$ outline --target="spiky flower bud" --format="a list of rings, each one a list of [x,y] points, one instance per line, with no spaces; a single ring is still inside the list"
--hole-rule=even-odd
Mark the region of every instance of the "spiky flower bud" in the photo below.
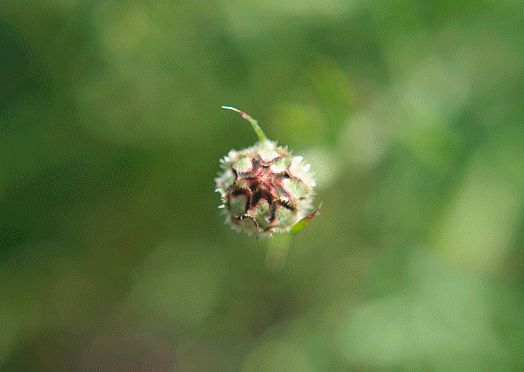
[[[221,171],[216,180],[216,191],[220,193],[223,205],[219,206],[224,209],[226,221],[235,230],[259,237],[267,236],[277,232],[289,232],[300,222],[309,221],[316,212],[312,206],[315,185],[309,165],[305,163],[302,157],[292,155],[286,147],[277,146],[276,142],[268,140],[254,119],[245,113],[232,107],[223,107],[240,113],[242,117],[250,122],[258,136],[260,140],[251,147],[239,151],[231,150],[221,161]]]

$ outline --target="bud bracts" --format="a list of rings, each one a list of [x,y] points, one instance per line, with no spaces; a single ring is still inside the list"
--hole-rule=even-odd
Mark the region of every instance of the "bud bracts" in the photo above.
[[[300,156],[292,156],[287,148],[278,146],[275,142],[265,139],[248,148],[239,151],[231,150],[221,161],[222,171],[216,179],[216,191],[220,193],[227,223],[231,225],[233,229],[257,236],[266,236],[276,232],[288,232],[294,225],[311,211],[315,184],[308,166]]]

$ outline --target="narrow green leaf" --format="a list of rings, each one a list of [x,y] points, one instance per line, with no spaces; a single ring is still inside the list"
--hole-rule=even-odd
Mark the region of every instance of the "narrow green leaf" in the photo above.
[[[316,216],[321,207],[322,203],[321,204],[306,216],[299,221],[291,228],[290,233],[294,235],[301,231],[304,227],[310,223],[312,219]]]
[[[234,107],[230,106],[221,106],[221,108],[234,111],[240,114],[242,118],[246,120],[250,123],[258,138],[261,142],[268,140],[267,136],[265,134],[261,128],[258,124],[257,120],[253,119],[251,116],[244,112]]]

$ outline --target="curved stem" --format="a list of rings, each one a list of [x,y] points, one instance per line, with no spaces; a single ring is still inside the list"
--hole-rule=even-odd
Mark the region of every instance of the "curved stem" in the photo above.
[[[268,140],[267,136],[266,136],[256,120],[246,113],[234,107],[230,106],[221,106],[221,108],[234,111],[240,114],[242,118],[246,120],[250,123],[258,138],[260,142]]]

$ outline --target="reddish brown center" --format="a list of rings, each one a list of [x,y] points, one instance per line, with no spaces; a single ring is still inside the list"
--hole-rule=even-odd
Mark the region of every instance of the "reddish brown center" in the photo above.
[[[246,205],[245,214],[252,208],[256,207],[262,200],[266,200],[270,208],[270,214],[268,218],[269,224],[275,220],[276,211],[279,206],[295,211],[295,201],[289,193],[284,189],[282,181],[290,176],[288,169],[278,173],[274,173],[270,167],[275,161],[279,161],[280,157],[266,163],[259,157],[252,158],[252,170],[245,172],[238,172],[234,171],[236,178],[234,183],[228,193],[228,200],[233,196],[245,195],[246,199]],[[247,215],[242,216],[237,216],[240,220]]]

